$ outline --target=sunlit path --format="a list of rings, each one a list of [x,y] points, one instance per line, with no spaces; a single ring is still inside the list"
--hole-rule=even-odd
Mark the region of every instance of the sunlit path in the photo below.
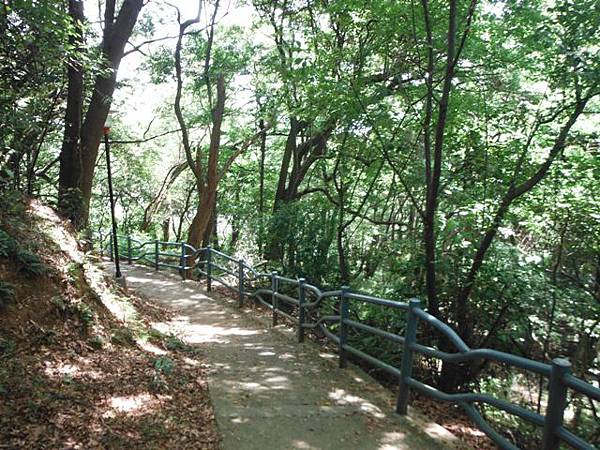
[[[267,327],[242,310],[232,307],[226,300],[212,298],[195,282],[183,282],[179,277],[148,268],[125,266],[124,271],[129,288],[176,311],[171,324],[153,324],[157,328],[174,328],[187,342],[200,346],[212,368],[209,382],[212,399],[225,450],[246,449],[432,449],[458,447],[459,443],[443,428],[415,417],[403,418],[393,414],[394,394],[380,387],[366,375],[355,368],[338,369],[335,355],[328,354],[312,343],[298,344],[284,333]]]

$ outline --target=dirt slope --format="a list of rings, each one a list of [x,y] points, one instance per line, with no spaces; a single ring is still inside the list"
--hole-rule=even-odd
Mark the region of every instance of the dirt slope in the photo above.
[[[169,321],[168,313],[124,292],[103,275],[91,262],[91,257],[83,252],[73,234],[51,209],[35,201],[0,209],[0,448],[217,448],[219,442],[207,389],[205,368],[202,355],[188,347],[177,336],[160,333],[153,328],[157,323]]]

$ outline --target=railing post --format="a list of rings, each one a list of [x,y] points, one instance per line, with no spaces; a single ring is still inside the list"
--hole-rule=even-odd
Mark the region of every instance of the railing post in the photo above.
[[[100,254],[101,258],[105,257],[104,256],[104,248],[103,243],[104,245],[104,239],[103,234],[100,230],[99,234],[99,238]]]
[[[350,290],[349,286],[342,286],[341,290],[340,303],[340,325],[339,338],[339,367],[343,368],[347,367],[347,352],[343,349],[347,342],[347,330],[348,330],[346,322],[349,317],[349,299],[346,297]]]
[[[114,245],[114,241],[112,233],[109,233],[109,245],[110,261],[114,261],[114,251],[113,247]]]
[[[410,390],[406,382],[412,376],[413,354],[412,346],[416,341],[416,335],[418,318],[414,312],[415,309],[420,308],[420,300],[416,299],[409,300],[404,343],[401,364],[400,385],[396,408],[396,412],[401,415],[406,415]]]
[[[241,258],[238,262],[238,286],[239,296],[238,305],[240,308],[243,306],[244,294],[244,263],[242,259]]]
[[[132,265],[132,254],[131,237],[129,234],[127,237],[127,252],[128,264]]]
[[[211,293],[212,287],[212,280],[211,276],[212,272],[212,256],[211,247],[207,246],[206,250],[207,254],[206,261],[207,259],[207,271],[206,269],[207,277],[207,291]]]
[[[555,450],[559,449],[560,443],[560,439],[555,432],[563,425],[564,411],[567,405],[567,386],[562,382],[565,375],[571,373],[571,364],[567,359],[561,358],[552,359],[549,385],[548,404],[546,410],[542,441],[542,450]]]
[[[155,270],[159,270],[159,241],[157,238],[155,241]]]
[[[278,290],[278,285],[277,272],[271,272],[271,280],[272,302],[272,326],[276,326],[278,322],[278,317],[277,313],[278,305],[278,299],[276,295]]]
[[[304,307],[306,291],[305,290],[305,282],[306,282],[305,278],[301,278],[297,281],[299,281],[299,293],[298,297],[299,305],[297,337],[299,343],[302,343],[304,341],[305,331],[304,327],[305,315],[305,305]]]
[[[181,269],[180,270],[180,275],[185,282],[186,278],[186,252],[185,243],[181,241],[181,250],[180,265]]]

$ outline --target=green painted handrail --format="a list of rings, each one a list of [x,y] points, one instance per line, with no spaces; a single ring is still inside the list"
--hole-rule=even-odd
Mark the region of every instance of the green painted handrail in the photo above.
[[[273,311],[273,325],[277,325],[279,316],[285,316],[298,326],[298,342],[303,342],[305,329],[318,329],[339,348],[340,367],[344,367],[350,354],[399,378],[400,387],[396,409],[399,414],[406,414],[411,389],[438,400],[459,405],[476,425],[502,449],[519,449],[489,425],[474,404],[488,404],[543,428],[542,450],[557,450],[562,441],[579,450],[594,450],[594,446],[563,427],[563,417],[567,404],[568,389],[600,402],[600,389],[572,375],[570,361],[558,358],[547,364],[492,349],[471,349],[450,326],[422,309],[418,299],[402,302],[351,292],[349,288],[324,292],[303,280],[280,276],[275,272],[262,274],[243,261],[209,247],[196,249],[185,243],[154,241],[142,242],[129,236],[116,235],[119,242],[125,240],[128,263],[145,261],[156,268],[165,267],[177,269],[185,280],[188,270],[206,276],[208,292],[214,280],[237,293],[239,307],[243,306],[244,298],[251,297]],[[453,363],[481,360],[497,361],[549,378],[548,401],[545,415],[539,414],[505,400],[481,393],[464,393],[448,394],[413,378],[414,353]],[[405,311],[407,316],[405,334],[401,336],[348,318],[352,301]],[[402,345],[401,367],[397,368],[348,344],[348,328],[354,328]],[[417,330],[419,323],[438,330],[456,347],[457,353],[449,353],[417,343]],[[111,234],[97,233],[101,256],[106,249],[105,243],[108,239],[108,250],[111,260],[122,255],[120,248],[113,249]],[[326,298],[337,298],[340,302],[340,315],[319,315],[319,307]],[[262,280],[269,281],[268,285],[251,291],[246,285]],[[293,305],[298,311],[298,318],[281,308],[282,304]],[[162,247],[181,247],[181,254],[161,252]],[[178,265],[159,261],[161,256],[180,259]],[[297,290],[298,298],[281,293],[283,287]],[[327,328],[326,323],[338,323],[337,335]],[[312,322],[307,321],[308,310],[314,311],[317,318]],[[236,278],[237,286],[228,283]],[[214,274],[213,269],[219,272],[220,276]],[[154,249],[146,251],[146,245]],[[226,281],[222,274],[230,278]],[[308,302],[309,295],[314,299]]]

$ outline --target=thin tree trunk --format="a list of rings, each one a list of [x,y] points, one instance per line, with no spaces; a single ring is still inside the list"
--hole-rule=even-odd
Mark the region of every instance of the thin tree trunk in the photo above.
[[[265,170],[266,146],[266,133],[264,119],[259,119],[260,143],[259,173],[259,229],[258,250],[260,255],[263,252],[265,219],[264,215],[265,197],[264,192]]]
[[[219,74],[217,78],[217,97],[215,106],[212,112],[212,126],[209,150],[209,154],[208,165],[206,171],[206,183],[201,193],[199,205],[189,231],[188,243],[196,248],[200,245],[208,227],[215,203],[218,183],[219,179],[218,166],[218,157],[220,148],[221,130],[224,112],[225,100],[225,83],[223,74]]]
[[[75,221],[79,228],[87,225],[96,161],[103,132],[103,128],[112,102],[112,97],[116,86],[117,74],[124,53],[124,49],[132,33],[139,14],[144,4],[144,0],[124,0],[116,18],[110,8],[114,5],[114,1],[108,1],[105,17],[105,26],[102,44],[102,51],[106,64],[106,71],[98,75],[94,83],[92,96],[81,128],[81,167],[75,167],[75,172],[71,175],[78,180],[78,185],[82,198],[82,209]]]
[[[519,185],[511,185],[501,201],[492,223],[488,228],[480,242],[474,257],[469,271],[456,298],[457,310],[457,317],[459,332],[464,339],[469,340],[471,333],[471,321],[469,321],[469,313],[468,300],[473,288],[476,277],[484,261],[485,257],[510,206],[515,200],[531,190],[545,177],[553,162],[566,145],[566,141],[571,129],[585,108],[588,102],[595,94],[591,93],[577,102],[567,121],[563,126],[552,147],[548,156],[531,177]]]
[[[144,218],[141,227],[141,231],[147,231],[152,223],[153,217],[159,210],[167,195],[169,189],[181,174],[188,167],[186,162],[175,165],[171,168],[167,174],[158,193],[148,204],[144,211]]]
[[[456,44],[457,0],[450,1],[447,41],[446,69],[436,124],[433,152],[433,161],[431,161],[431,144],[429,135],[432,115],[433,92],[433,61],[432,36],[428,0],[423,1],[427,38],[429,47],[428,54],[428,77],[427,81],[428,93],[426,101],[425,131],[425,141],[426,202],[423,220],[423,237],[425,257],[426,283],[428,302],[428,308],[431,314],[439,316],[439,302],[437,297],[436,274],[436,247],[435,216],[437,211],[443,152],[443,145],[447,121],[448,108],[454,73],[454,67]]]
[[[81,131],[84,95],[84,75],[82,65],[78,59],[74,58],[68,65],[68,85],[67,102],[65,114],[65,127],[63,141],[60,156],[59,181],[58,194],[59,199],[58,206],[61,213],[78,227],[83,225],[77,222],[83,218],[84,208],[79,188],[81,179],[82,168],[81,151]],[[75,34],[70,37],[70,41],[75,47],[78,52],[83,50],[84,41],[82,25],[85,20],[83,1],[69,0],[69,14],[74,24]]]

